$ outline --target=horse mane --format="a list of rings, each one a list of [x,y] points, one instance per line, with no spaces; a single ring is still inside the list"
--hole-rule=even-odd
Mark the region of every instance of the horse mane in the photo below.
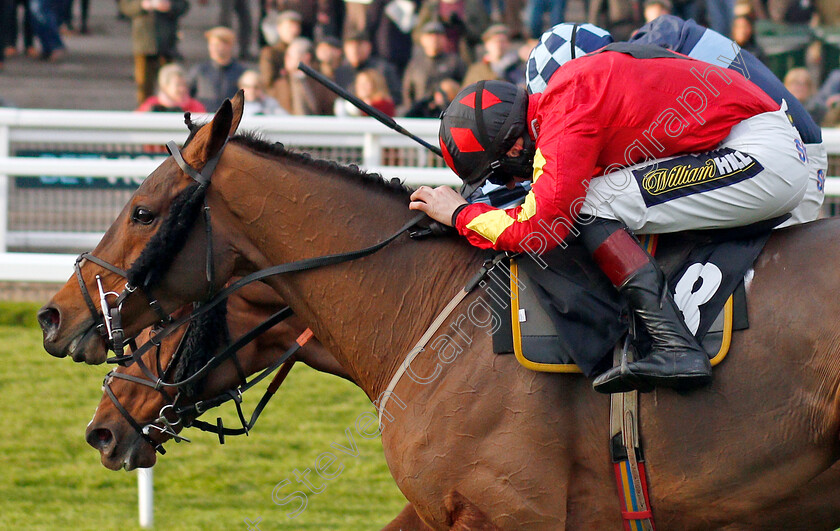
[[[230,341],[229,331],[227,325],[227,309],[226,304],[220,304],[195,319],[190,325],[183,341],[183,347],[173,372],[172,381],[177,382],[190,377],[210,361],[220,348],[228,345]],[[179,387],[179,391],[188,397],[196,397],[202,390],[207,376]]]
[[[371,189],[397,196],[407,202],[413,189],[402,184],[399,179],[385,179],[378,173],[365,172],[355,164],[345,165],[329,160],[314,158],[309,153],[293,151],[287,148],[281,143],[272,143],[264,139],[259,133],[251,131],[241,133],[231,138],[231,142],[277,159],[281,159],[296,163],[324,172],[337,175]]]

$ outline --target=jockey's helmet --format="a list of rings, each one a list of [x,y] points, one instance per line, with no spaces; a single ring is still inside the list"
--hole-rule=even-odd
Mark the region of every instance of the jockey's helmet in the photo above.
[[[583,24],[561,23],[546,31],[540,38],[539,42],[530,53],[526,68],[527,89],[530,94],[541,94],[545,89],[550,78],[563,64],[574,59],[595,51],[612,43],[613,39],[608,31],[588,23]]]
[[[500,81],[479,81],[461,90],[442,115],[439,136],[440,145],[446,164],[466,183],[462,195],[467,196],[486,180],[499,184],[505,184],[515,176],[531,177],[534,153],[533,144],[526,130],[528,98],[525,90],[511,83]],[[526,146],[518,158],[506,157],[507,153],[521,136],[526,140]]]

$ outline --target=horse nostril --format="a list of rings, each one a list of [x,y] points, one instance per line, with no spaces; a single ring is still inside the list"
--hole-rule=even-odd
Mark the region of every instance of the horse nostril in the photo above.
[[[89,445],[100,451],[105,451],[105,449],[112,445],[114,438],[112,432],[106,428],[98,428],[92,430],[87,434],[86,439]]]
[[[48,336],[54,333],[59,328],[61,320],[60,312],[56,309],[52,307],[44,307],[37,313],[37,319],[45,335]]]

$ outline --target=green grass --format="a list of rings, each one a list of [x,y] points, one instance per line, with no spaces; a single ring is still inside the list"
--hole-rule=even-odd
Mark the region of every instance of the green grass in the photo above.
[[[364,439],[355,434],[354,421],[360,413],[373,410],[363,393],[351,384],[297,365],[261,418],[250,437],[229,438],[222,447],[214,436],[190,429],[191,444],[170,442],[155,468],[155,529],[248,529],[243,520],[261,518],[260,530],[305,529],[332,530],[378,529],[395,517],[406,503],[386,468],[379,439]],[[0,529],[138,529],[136,473],[111,472],[100,465],[99,454],[84,442],[84,431],[100,398],[102,378],[110,367],[92,367],[50,357],[41,346],[40,332],[32,326],[0,326],[0,395],[3,401],[0,411],[2,471],[0,475]],[[350,427],[359,451],[358,457],[338,456],[345,469],[318,494],[309,494],[306,511],[291,520],[286,515],[296,504],[281,507],[272,501],[272,490],[277,483],[288,478],[294,484],[281,489],[283,497],[298,489],[292,471],[310,469],[313,478],[316,456],[331,450],[330,443],[348,444],[344,429]],[[20,306],[1,303],[0,316],[16,315],[14,322],[32,322],[21,318]],[[259,397],[259,390],[245,400],[247,415]],[[223,411],[227,425],[235,422],[230,410]]]

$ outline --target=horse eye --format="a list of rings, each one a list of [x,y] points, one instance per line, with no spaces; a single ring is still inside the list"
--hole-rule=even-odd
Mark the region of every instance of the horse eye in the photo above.
[[[134,211],[132,217],[132,221],[146,225],[151,224],[155,219],[155,214],[149,210],[145,208],[141,207],[137,207]]]

